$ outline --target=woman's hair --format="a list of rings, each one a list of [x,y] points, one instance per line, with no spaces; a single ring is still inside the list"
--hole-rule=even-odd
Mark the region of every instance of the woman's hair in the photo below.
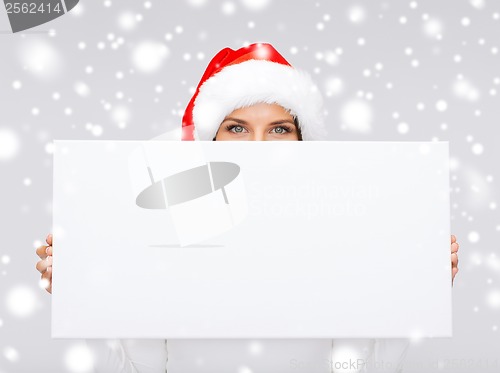
[[[298,137],[298,141],[303,141],[302,136],[302,135],[298,119],[297,117],[294,117],[294,123],[297,131]],[[213,139],[213,141],[216,141],[216,138],[217,132]]]
[[[294,117],[294,123],[296,127],[298,135],[298,141],[302,141],[303,139],[302,140],[302,135],[298,119],[297,117]]]

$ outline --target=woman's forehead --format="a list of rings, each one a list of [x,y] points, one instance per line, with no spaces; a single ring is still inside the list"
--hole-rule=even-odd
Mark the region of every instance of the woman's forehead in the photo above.
[[[275,116],[279,115],[287,117],[292,117],[289,111],[283,107],[277,104],[258,103],[250,106],[238,108],[233,111],[226,116],[227,117],[234,115],[238,115],[257,116],[255,117],[262,116],[269,116],[273,115]]]

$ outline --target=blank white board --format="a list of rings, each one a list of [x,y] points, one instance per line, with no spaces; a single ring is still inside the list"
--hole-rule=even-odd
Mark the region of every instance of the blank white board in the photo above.
[[[448,142],[293,142],[69,141],[55,140],[54,161],[52,337],[60,338],[347,338],[448,337],[452,335]]]

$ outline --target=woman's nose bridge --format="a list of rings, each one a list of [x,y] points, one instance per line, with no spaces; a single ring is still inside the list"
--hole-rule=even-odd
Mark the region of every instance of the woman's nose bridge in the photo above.
[[[266,130],[257,128],[258,129],[253,129],[255,130],[251,132],[251,140],[256,141],[260,141],[265,140],[265,131]]]
[[[265,135],[265,134],[266,133],[257,131],[258,132],[254,132],[253,136],[253,140],[256,141],[261,141],[266,140]]]

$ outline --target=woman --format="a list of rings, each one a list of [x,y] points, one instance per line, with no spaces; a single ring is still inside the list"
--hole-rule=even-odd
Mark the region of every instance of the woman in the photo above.
[[[209,140],[224,141],[229,140],[276,141],[283,140],[294,141],[323,139],[325,134],[321,94],[308,75],[293,68],[271,45],[258,43],[234,51],[226,47],[214,57],[208,66],[185,112],[182,124],[182,140]],[[253,359],[250,364],[255,371],[313,371],[312,366],[325,372],[332,371],[338,361],[359,358],[366,364],[374,364],[384,360],[387,370],[377,366],[377,372],[398,372],[408,346],[408,340],[359,340],[266,340],[253,345],[254,352],[260,349],[267,353],[260,363]],[[223,367],[214,368],[217,372],[231,371],[252,372],[239,362],[238,353],[245,352],[249,342],[244,340],[182,341],[170,342],[168,351],[166,340],[123,340],[119,341],[87,340],[96,357],[96,372],[164,372],[168,360],[168,366],[175,373],[176,353],[180,361],[186,352],[198,349],[204,352],[216,347],[209,355],[223,354]],[[37,264],[37,268],[47,282],[47,291],[51,293],[52,263],[52,235],[46,238],[47,244],[38,248],[37,253],[41,259]],[[458,270],[458,244],[452,235],[451,240],[451,268],[452,282]],[[180,371],[208,371],[201,368],[210,369],[202,359],[193,357],[189,361],[195,365]],[[352,353],[341,357],[343,349]],[[280,356],[278,360],[270,358]]]

